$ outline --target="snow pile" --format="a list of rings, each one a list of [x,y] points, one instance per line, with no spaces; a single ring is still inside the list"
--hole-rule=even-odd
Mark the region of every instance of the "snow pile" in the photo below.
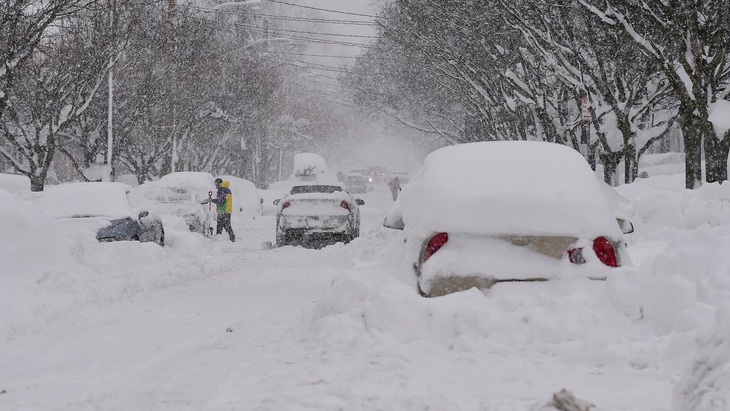
[[[730,306],[726,306],[717,322],[715,330],[713,334],[699,342],[699,348],[694,363],[675,388],[674,393],[673,410],[678,411],[713,411],[730,409],[730,337]]]
[[[37,283],[41,283],[51,276],[67,273],[63,267],[73,265],[75,255],[78,251],[68,240],[67,236],[55,220],[47,216],[35,205],[22,201],[16,196],[0,188],[0,260],[2,264],[0,271],[0,312],[4,313],[0,318],[0,331],[6,330],[9,324],[16,324],[33,319],[33,314],[48,303],[41,298],[42,294],[36,293]]]
[[[621,234],[592,171],[582,156],[574,150],[562,145],[538,142],[505,142],[501,141],[458,145],[439,149],[428,156],[421,170],[402,191],[403,220],[407,230],[412,226],[432,232],[453,232],[528,235],[606,235],[620,239]]]
[[[725,318],[716,323],[717,310],[730,299],[730,185],[709,184],[692,191],[683,189],[683,176],[663,176],[637,180],[634,184],[617,188],[618,193],[635,203],[633,221],[637,232],[626,237],[629,252],[638,266],[618,271],[605,282],[568,278],[539,284],[501,284],[485,292],[472,290],[433,299],[421,298],[416,294],[414,269],[394,250],[402,250],[403,232],[392,231],[388,252],[381,262],[365,265],[336,279],[316,306],[309,324],[313,339],[338,352],[389,350],[405,357],[412,349],[429,352],[433,368],[468,359],[474,362],[474,379],[500,381],[513,373],[518,380],[553,391],[563,388],[574,390],[597,404],[623,403],[625,409],[661,409],[669,400],[666,387],[617,383],[598,389],[575,370],[599,368],[602,373],[629,381],[644,381],[649,374],[669,385],[673,377],[694,363],[675,393],[675,411],[706,411],[726,408],[730,387],[728,376],[730,325]],[[572,365],[570,370],[543,369],[541,356]],[[493,363],[495,352],[511,359],[509,364]],[[698,336],[713,335],[701,340],[698,359],[693,358]],[[461,388],[441,380],[442,392]],[[497,367],[494,376],[487,370]],[[454,409],[469,409],[453,404]],[[493,358],[487,365],[483,358]]]
[[[92,217],[96,216],[113,218],[136,217],[130,208],[126,193],[130,188],[120,183],[98,183],[74,183],[64,184],[47,188],[40,198],[40,205],[43,210],[50,215],[57,218],[86,217]]]
[[[67,202],[86,197],[87,192],[78,188],[77,184],[64,184],[47,190],[37,201],[25,201],[19,196],[0,190],[0,284],[0,312],[10,314],[0,316],[0,340],[11,338],[14,334],[35,327],[43,326],[48,319],[90,304],[117,300],[142,292],[212,275],[234,264],[228,259],[215,260],[220,254],[214,244],[195,234],[166,227],[166,248],[152,243],[126,242],[100,243],[95,238],[96,227],[78,223],[90,219],[56,219],[50,215],[66,215],[69,211]],[[83,184],[105,185],[115,188],[119,183],[78,183]],[[94,197],[93,204],[103,207],[104,201]],[[117,195],[115,189],[106,194]]]
[[[30,191],[31,187],[30,179],[24,175],[8,174],[4,174],[0,173],[0,189],[5,190],[12,193],[25,193]]]

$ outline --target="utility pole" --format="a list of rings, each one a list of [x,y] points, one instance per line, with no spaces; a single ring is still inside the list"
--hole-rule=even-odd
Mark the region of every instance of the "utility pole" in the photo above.
[[[167,0],[167,44],[166,57],[168,69],[168,74],[166,77],[169,85],[168,92],[172,92],[172,89],[176,88],[176,79],[170,79],[171,71],[173,66],[171,57],[174,47],[174,15],[176,4],[176,0]],[[171,141],[170,166],[170,172],[173,173],[176,171],[177,150],[176,129],[176,110],[174,102],[175,96],[173,95],[170,103],[172,112],[171,127]]]
[[[112,176],[113,130],[114,80],[114,59],[115,41],[114,43],[116,25],[115,22],[115,4],[114,0],[110,0],[110,37],[111,41],[110,48],[111,51],[109,59],[108,76],[108,106],[107,131],[108,137],[107,146],[106,165],[102,174],[102,181],[107,182],[111,182]]]

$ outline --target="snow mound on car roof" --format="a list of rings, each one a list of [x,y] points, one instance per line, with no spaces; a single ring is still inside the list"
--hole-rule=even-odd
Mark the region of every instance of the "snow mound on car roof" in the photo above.
[[[422,168],[402,191],[403,219],[407,229],[498,234],[543,235],[608,235],[620,239],[621,233],[593,172],[579,153],[563,145],[539,142],[513,142],[501,141],[463,144],[439,149],[427,157]]]
[[[133,216],[126,194],[130,188],[123,184],[117,183],[93,182],[91,183],[69,183],[51,187],[45,190],[40,199],[40,205],[43,210],[50,215],[59,218],[95,216],[117,218],[129,217]]]
[[[300,153],[294,155],[293,161],[294,165],[293,175],[297,176],[308,175],[312,175],[326,173],[328,169],[326,162],[322,156],[314,153]]]

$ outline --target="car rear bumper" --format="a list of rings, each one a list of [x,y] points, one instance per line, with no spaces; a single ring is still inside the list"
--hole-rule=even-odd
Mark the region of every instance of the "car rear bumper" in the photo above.
[[[295,232],[303,235],[317,233],[344,233],[351,229],[350,219],[352,218],[348,215],[322,216],[306,216],[284,215],[279,218],[278,227],[278,232]]]
[[[541,282],[564,277],[581,277],[591,279],[605,279],[615,268],[606,266],[594,257],[584,264],[572,264],[566,255],[557,256],[550,250],[536,250],[527,246],[518,245],[508,239],[500,238],[479,238],[459,236],[452,236],[447,244],[424,263],[415,265],[421,295],[438,296],[471,288],[488,289],[497,284],[505,282]]]

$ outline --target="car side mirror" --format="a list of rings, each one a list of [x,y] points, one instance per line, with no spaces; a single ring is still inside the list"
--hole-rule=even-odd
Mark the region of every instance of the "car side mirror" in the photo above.
[[[360,206],[365,205],[365,204],[364,200],[360,199],[356,199],[356,202],[358,206]]]
[[[147,217],[149,216],[149,212],[147,211],[141,211],[139,214],[139,219],[143,219],[141,218]]]
[[[399,230],[403,230],[405,226],[403,220],[400,218],[390,218],[386,217],[383,223],[383,226],[387,228]]]
[[[280,203],[280,199],[276,199],[273,201],[273,205],[278,205]]]
[[[629,234],[634,232],[634,227],[632,222],[627,220],[619,219],[617,219],[617,221],[622,230],[623,234]]]

